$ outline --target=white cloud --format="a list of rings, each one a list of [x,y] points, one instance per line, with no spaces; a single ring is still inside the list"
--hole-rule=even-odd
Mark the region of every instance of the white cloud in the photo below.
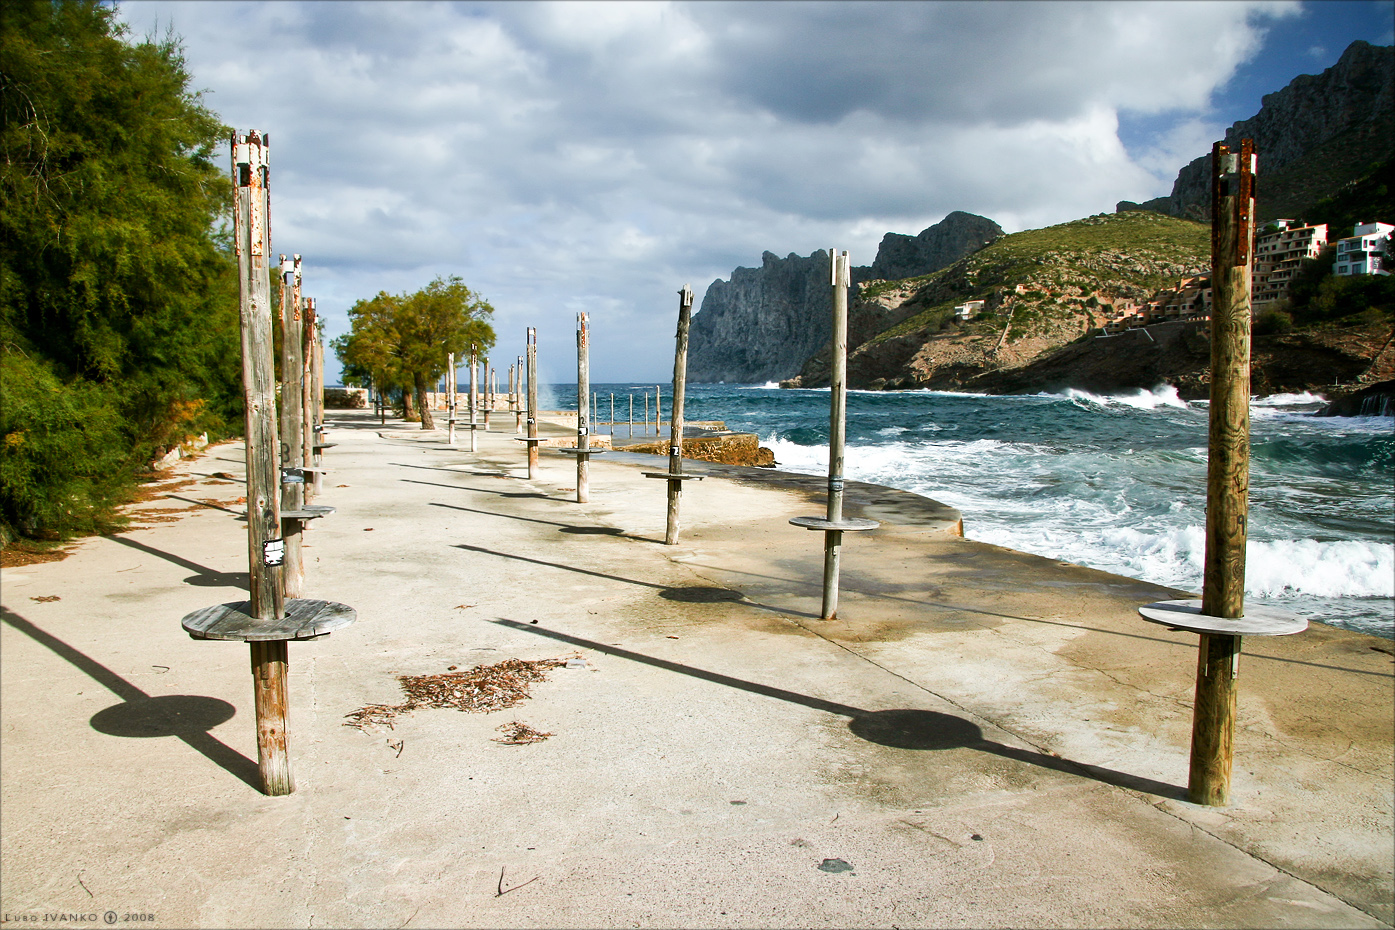
[[[671,368],[674,293],[685,280],[701,290],[737,265],[757,265],[762,251],[808,253],[834,244],[869,264],[884,231],[915,233],[958,208],[992,217],[1010,229],[1039,226],[1111,209],[1119,199],[1144,199],[1197,152],[1192,144],[1214,132],[1209,98],[1259,46],[1263,23],[1295,11],[1293,3],[521,3],[170,3],[136,0],[120,7],[136,35],[170,24],[185,40],[189,69],[225,122],[272,133],[275,248],[305,254],[308,292],[317,295],[332,335],[346,327],[344,311],[357,298],[423,286],[433,275],[457,273],[495,305],[504,356],[534,324],[551,371],[567,372],[576,309],[592,312],[595,377],[662,379]],[[1166,125],[1147,149],[1132,156],[1119,142],[1120,113],[1146,114]]]

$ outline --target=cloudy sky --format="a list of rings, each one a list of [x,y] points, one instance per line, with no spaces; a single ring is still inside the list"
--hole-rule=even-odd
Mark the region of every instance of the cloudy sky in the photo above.
[[[688,281],[699,294],[738,265],[759,266],[762,252],[809,254],[819,248],[849,249],[854,264],[870,264],[884,232],[915,233],[959,209],[993,218],[1010,232],[1067,221],[1167,193],[1177,170],[1298,74],[1321,72],[1355,39],[1392,44],[1390,2],[1244,2],[650,3],[172,2],[133,0],[118,7],[135,37],[172,30],[183,42],[194,85],[227,124],[271,135],[274,249],[304,254],[307,294],[316,297],[331,337],[347,330],[347,307],[378,292],[416,291],[437,275],[457,274],[494,306],[499,369],[523,352],[525,326],[538,326],[542,380],[575,380],[575,313],[591,314],[593,381],[665,381],[671,376],[678,289]]]

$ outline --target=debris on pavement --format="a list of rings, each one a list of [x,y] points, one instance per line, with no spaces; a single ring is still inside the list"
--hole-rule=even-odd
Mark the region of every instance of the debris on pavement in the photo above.
[[[416,676],[398,676],[407,700],[397,705],[369,704],[347,715],[345,725],[363,729],[369,726],[386,725],[390,730],[397,715],[421,708],[454,708],[460,711],[486,713],[514,706],[529,697],[528,690],[532,684],[546,680],[546,671],[578,661],[585,662],[578,655],[562,658],[534,660],[508,659],[492,665],[478,665],[468,671]]]
[[[500,725],[496,730],[505,734],[503,738],[493,738],[493,741],[509,745],[521,745],[540,742],[555,734],[548,732],[541,732],[519,721],[513,721],[507,724]]]

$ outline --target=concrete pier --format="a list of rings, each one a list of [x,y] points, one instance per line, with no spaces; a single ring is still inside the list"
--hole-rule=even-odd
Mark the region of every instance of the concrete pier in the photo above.
[[[480,433],[477,454],[449,447],[444,431],[378,425],[371,411],[328,411],[336,466],[321,495],[338,513],[305,531],[308,595],[354,603],[358,624],[308,648],[290,670],[297,793],[275,799],[259,793],[246,667],[185,636],[172,619],[209,602],[245,598],[246,532],[240,501],[243,453],[226,443],[184,462],[128,532],[78,542],[67,560],[0,571],[0,809],[0,905],[9,923],[49,914],[151,913],[150,927],[466,926],[495,927],[887,927],[891,926],[1388,927],[1392,922],[1395,643],[1315,624],[1304,636],[1246,641],[1231,805],[1212,809],[1185,800],[1196,636],[1138,623],[1137,604],[1188,594],[959,538],[957,511],[902,492],[847,482],[844,512],[883,524],[847,541],[838,621],[819,622],[821,551],[786,519],[819,507],[826,479],[684,460],[709,477],[685,505],[682,544],[664,547],[664,484],[638,478],[662,460],[617,450],[591,463],[589,504],[574,503],[574,460],[544,448],[535,481],[513,433]],[[571,655],[585,665],[551,670],[520,706],[487,715],[420,708],[375,731],[342,725],[360,707],[403,700],[397,677]],[[499,726],[517,720],[552,736],[531,746],[496,743]],[[566,436],[565,425],[541,423],[542,435]]]

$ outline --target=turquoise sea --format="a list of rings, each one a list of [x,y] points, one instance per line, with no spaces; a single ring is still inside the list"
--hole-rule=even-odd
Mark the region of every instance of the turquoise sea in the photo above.
[[[1203,564],[1208,403],[1179,400],[1174,388],[1101,396],[1080,391],[1022,396],[995,396],[937,392],[849,392],[846,477],[919,493],[960,509],[969,538],[1191,591],[1200,591]],[[1252,399],[1250,519],[1246,582],[1248,600],[1287,608],[1311,619],[1395,639],[1395,421],[1388,417],[1323,418],[1312,416],[1324,399],[1307,393]],[[826,475],[828,452],[828,390],[780,390],[774,385],[690,385],[685,413],[690,420],[721,419],[733,430],[757,433],[785,471]],[[655,385],[593,384],[600,401],[597,420],[609,419],[609,395],[614,393],[618,419],[625,421],[631,393],[642,411],[641,393]],[[575,408],[575,385],[552,385],[547,409]],[[662,384],[663,410],[668,415],[670,385]]]

